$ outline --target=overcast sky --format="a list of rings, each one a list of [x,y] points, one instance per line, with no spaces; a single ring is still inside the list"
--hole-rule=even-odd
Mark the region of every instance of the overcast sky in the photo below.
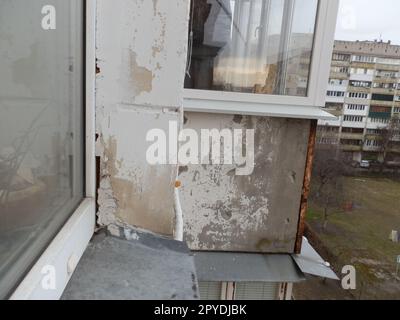
[[[340,0],[340,8],[336,36],[336,40],[370,40],[381,39],[385,41],[391,40],[392,43],[400,45],[400,0]]]

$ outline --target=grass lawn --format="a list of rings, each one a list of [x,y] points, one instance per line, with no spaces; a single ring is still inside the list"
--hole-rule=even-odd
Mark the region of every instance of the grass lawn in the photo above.
[[[357,270],[357,290],[352,292],[353,297],[357,299],[400,299],[400,281],[395,278],[396,266],[396,258],[400,253],[400,244],[395,244],[388,239],[392,230],[400,230],[400,183],[389,179],[349,177],[344,181],[346,200],[354,203],[354,209],[349,212],[334,212],[329,215],[327,230],[322,229],[323,222],[322,209],[311,203],[308,216],[308,223],[321,239],[324,246],[336,257],[337,261],[331,261],[336,270],[341,270],[344,265],[354,265]]]

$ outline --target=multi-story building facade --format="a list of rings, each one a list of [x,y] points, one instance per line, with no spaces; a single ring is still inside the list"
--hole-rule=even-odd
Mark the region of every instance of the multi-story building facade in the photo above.
[[[340,149],[351,154],[354,161],[361,161],[362,159],[383,161],[381,149],[381,131],[388,126],[391,118],[400,115],[400,45],[391,45],[391,42],[373,41],[335,41],[325,108],[338,117],[336,121],[319,121],[319,143],[340,146]],[[400,147],[396,142],[391,151],[392,157],[397,158],[396,154],[400,152]]]

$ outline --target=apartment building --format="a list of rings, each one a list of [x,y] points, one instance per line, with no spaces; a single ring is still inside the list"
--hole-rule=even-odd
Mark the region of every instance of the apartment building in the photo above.
[[[400,46],[391,44],[391,42],[375,41],[335,41],[326,100],[325,110],[337,116],[337,120],[331,121],[319,121],[319,135],[318,140],[319,144],[337,145],[342,150],[351,154],[354,161],[361,161],[362,159],[383,161],[381,150],[380,134],[382,129],[388,126],[391,118],[400,115]],[[391,160],[397,160],[400,146],[396,144],[391,151]]]

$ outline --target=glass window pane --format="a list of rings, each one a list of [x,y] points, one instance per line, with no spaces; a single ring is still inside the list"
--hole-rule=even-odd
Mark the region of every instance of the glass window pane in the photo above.
[[[18,0],[0,0],[0,259],[0,297],[6,297],[15,287],[79,204],[83,198],[84,192],[83,80],[83,0],[38,0],[34,1]],[[43,15],[42,8],[48,5],[52,5],[56,12],[46,11]],[[45,30],[42,25],[43,18],[46,26],[54,24],[55,29]]]
[[[307,96],[312,52],[318,4],[318,0],[192,0],[189,42],[190,59],[185,84],[185,88],[250,93],[301,96]]]

